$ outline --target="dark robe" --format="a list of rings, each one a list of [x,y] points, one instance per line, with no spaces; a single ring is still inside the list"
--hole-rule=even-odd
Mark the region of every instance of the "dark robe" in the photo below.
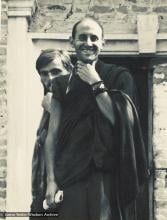
[[[109,93],[113,103],[115,116],[116,118],[115,126],[112,126],[99,110],[92,92],[86,85],[83,93],[84,97],[81,96],[81,93],[74,93],[72,92],[67,95],[67,103],[65,103],[68,107],[64,110],[60,127],[59,136],[59,141],[56,147],[55,170],[55,174],[60,187],[64,188],[76,181],[87,174],[91,168],[90,164],[94,163],[96,167],[105,171],[109,172],[114,176],[120,176],[121,183],[120,187],[126,196],[122,196],[121,201],[126,205],[128,201],[134,199],[134,196],[131,196],[132,191],[136,192],[139,185],[143,183],[147,174],[147,167],[145,150],[138,115],[135,107],[130,98],[118,90],[111,90]],[[134,122],[132,124],[130,116],[132,117]],[[123,191],[124,183],[126,187]],[[129,116],[128,110],[131,111]]]
[[[43,200],[45,199],[46,183],[46,172],[45,168],[44,151],[44,146],[48,130],[49,121],[50,115],[50,113],[44,110],[39,127],[37,131],[37,140],[36,138],[34,149],[32,161],[32,176],[31,180],[32,186],[31,184],[32,190],[31,188],[32,193],[32,197],[31,212],[44,211],[45,211],[43,208]]]
[[[136,103],[136,92],[133,80],[127,69],[113,65],[109,65],[98,62],[96,66],[97,71],[104,82],[113,103],[114,112],[116,118],[116,122],[114,126],[105,117],[98,108],[97,103],[92,91],[91,86],[81,80],[78,76],[74,74],[71,80],[70,91],[66,95],[62,86],[61,88],[61,78],[55,84],[56,89],[59,86],[61,92],[62,116],[59,132],[59,141],[56,147],[55,168],[55,176],[60,188],[65,190],[80,182],[86,177],[90,176],[92,172],[108,173],[110,177],[110,198],[111,210],[115,213],[113,219],[121,219],[119,209],[123,210],[135,199],[140,187],[146,181],[148,174],[145,150],[138,115],[134,103]],[[95,216],[90,219],[98,219],[96,215],[97,211],[94,211]]]
[[[98,107],[90,86],[82,81],[76,76],[72,78],[70,92],[66,95],[66,90],[68,82],[68,77],[64,76],[56,79],[54,84],[53,91],[54,96],[60,100],[63,109],[59,135],[59,143],[56,147],[55,170],[55,175],[60,188],[65,191],[66,199],[64,199],[60,213],[60,217],[55,219],[82,220],[98,220],[100,215],[99,211],[100,191],[102,177],[104,180],[104,186],[109,198],[112,210],[112,219],[116,220],[121,219],[120,214],[120,210],[127,206],[132,201],[134,201],[139,190],[139,186],[143,183],[147,175],[147,169],[144,146],[138,118],[135,108],[131,100],[136,104],[136,91],[132,77],[126,68],[119,67],[115,65],[105,64],[99,61],[96,66],[96,70],[104,82],[108,90],[114,105],[114,110],[116,117],[116,126],[113,127],[100,111]],[[90,213],[87,215],[87,210],[81,200],[81,198],[86,201],[89,199]],[[127,109],[128,105],[132,112],[134,121],[134,127],[131,123]],[[88,190],[85,191],[83,185],[89,185]],[[125,92],[112,91],[116,89]],[[86,197],[87,192],[90,196]],[[87,216],[92,216],[89,219]],[[125,95],[126,93],[130,99]]]

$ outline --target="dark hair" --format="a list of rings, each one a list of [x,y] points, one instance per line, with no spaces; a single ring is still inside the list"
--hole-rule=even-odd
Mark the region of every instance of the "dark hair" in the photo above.
[[[93,16],[88,15],[86,16],[76,23],[74,25],[72,29],[72,37],[74,40],[75,36],[77,27],[83,20],[88,19],[89,19],[97,23],[101,29],[102,31],[102,37],[104,37],[104,29],[100,22]]]
[[[38,58],[36,62],[36,68],[39,74],[40,74],[40,69],[44,67],[50,63],[51,62],[58,57],[59,58],[60,58],[65,69],[70,72],[72,71],[72,66],[70,58],[67,52],[67,51],[51,49],[44,49],[46,50],[42,50],[41,53]]]

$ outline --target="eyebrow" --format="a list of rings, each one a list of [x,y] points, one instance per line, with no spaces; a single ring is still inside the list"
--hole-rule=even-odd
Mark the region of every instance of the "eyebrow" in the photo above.
[[[57,70],[55,71],[61,71],[61,68],[54,68],[49,71]]]
[[[78,35],[80,36],[78,37],[82,36],[86,36],[86,37],[90,35],[90,37],[95,37],[99,39],[99,38],[96,34],[92,34],[82,33]]]
[[[48,71],[49,70],[40,70],[40,72],[45,73],[47,73],[51,71],[61,71],[61,68],[53,68]]]
[[[96,34],[83,33],[79,34],[79,36],[82,35],[86,35],[97,36]]]

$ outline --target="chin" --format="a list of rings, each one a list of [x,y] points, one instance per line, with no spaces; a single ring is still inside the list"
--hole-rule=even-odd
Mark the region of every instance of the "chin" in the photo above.
[[[92,63],[98,59],[93,57],[93,58],[84,57],[80,57],[80,60],[85,63]]]

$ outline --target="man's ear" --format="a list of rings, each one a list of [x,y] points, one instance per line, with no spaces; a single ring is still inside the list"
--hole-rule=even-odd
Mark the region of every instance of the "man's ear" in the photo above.
[[[69,41],[72,47],[74,47],[74,41],[71,35],[69,38]]]

